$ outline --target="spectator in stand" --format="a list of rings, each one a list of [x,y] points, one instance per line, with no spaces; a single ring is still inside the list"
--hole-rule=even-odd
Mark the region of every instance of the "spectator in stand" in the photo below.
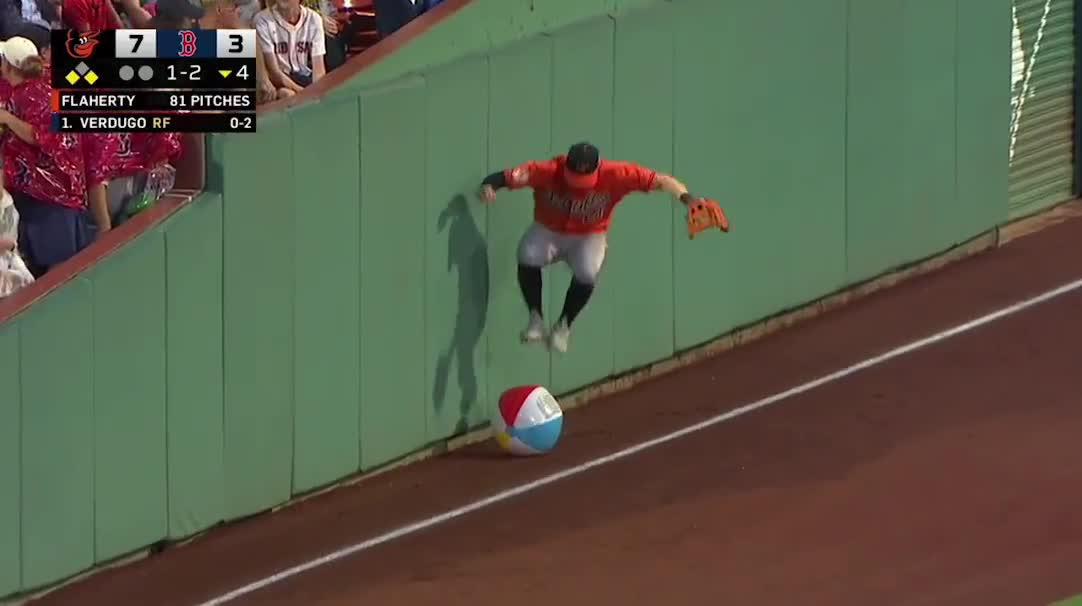
[[[60,0],[0,0],[0,34],[4,39],[15,36],[25,35],[28,27],[39,30],[44,32],[47,39],[50,29],[62,27],[60,15]],[[34,37],[27,36],[34,41]]]
[[[92,235],[100,236],[108,232],[114,226],[108,202],[107,186],[117,168],[116,163],[123,135],[110,133],[80,133],[84,164],[87,204],[92,221],[87,223],[88,237]]]
[[[302,0],[302,4],[316,12],[322,16],[325,34],[325,44],[326,54],[324,60],[326,71],[329,72],[344,64],[347,59],[350,42],[360,28],[360,21],[351,22],[348,17],[348,13],[341,9],[344,4],[343,0]]]
[[[0,174],[0,299],[14,294],[17,290],[35,281],[33,277],[19,253],[18,246],[18,238],[19,216],[12,197],[3,187],[2,171]]]
[[[116,4],[120,7],[123,12],[121,17],[123,22],[125,22],[125,28],[140,29],[148,29],[152,28],[151,21],[153,14],[147,9],[154,5],[143,6],[140,0],[115,0]]]
[[[254,29],[253,18],[261,9],[258,0],[217,0],[214,13],[203,26],[213,29]],[[279,93],[271,82],[267,70],[263,52],[256,52],[256,74],[257,104],[262,104],[275,100]]]
[[[199,26],[199,21],[205,17],[205,10],[201,4],[196,4],[188,0],[156,0],[156,2],[147,5],[145,9],[140,9],[149,16],[147,27],[155,29],[191,29]],[[129,0],[137,4],[139,0]]]
[[[418,13],[414,0],[374,0],[373,5],[375,13],[376,25],[381,38],[386,38],[411,21]]]
[[[98,31],[109,29],[122,29],[124,26],[111,0],[63,0],[61,15],[62,21],[65,27],[81,32]]]
[[[20,217],[18,242],[31,273],[37,277],[76,254],[88,244],[85,167],[81,138],[77,134],[51,132],[51,85],[43,78],[44,62],[33,42],[25,38],[13,37],[0,44],[0,75],[12,86],[6,109],[0,110],[0,126],[4,127],[0,145],[2,152],[5,186],[12,196]]]
[[[254,21],[260,48],[263,53],[268,73],[272,82],[284,96],[301,92],[306,87],[322,78],[325,73],[324,57],[326,53],[323,19],[318,13],[300,4],[300,0],[268,0],[268,7],[257,14]]]
[[[88,134],[80,134],[87,173],[87,202],[93,222],[88,224],[88,228],[96,228],[97,234],[102,234],[110,230],[112,226],[108,205],[106,187],[109,174],[113,167],[120,143],[120,136],[113,134]],[[50,67],[50,47],[49,32],[31,24],[24,24],[18,32],[34,44],[43,61],[42,79],[46,82],[51,82]]]

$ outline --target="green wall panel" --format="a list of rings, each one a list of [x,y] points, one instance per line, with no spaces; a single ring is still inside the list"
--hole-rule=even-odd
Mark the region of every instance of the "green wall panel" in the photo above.
[[[366,93],[361,100],[361,383],[360,442],[362,467],[368,469],[406,454],[425,443],[428,394],[425,377],[425,305],[424,279],[427,238],[417,238],[416,230],[427,225],[425,197],[425,86],[419,78],[412,78],[396,86]]]
[[[22,556],[24,588],[32,588],[76,573],[94,564],[94,453],[92,290],[90,282],[77,277],[19,317],[21,344],[20,376],[22,396]],[[63,369],[63,380],[57,380],[57,369]]]
[[[463,61],[427,77],[427,137],[425,166],[426,316],[426,401],[430,402],[427,425],[429,440],[441,439],[487,422],[486,330],[489,298],[489,263],[486,239],[486,210],[476,197],[478,185],[487,168],[488,60],[481,57]]]
[[[1010,0],[958,0],[957,35],[957,157],[957,220],[953,222],[957,234],[963,238],[977,234],[1006,219],[1007,207],[1008,149],[1005,144],[1010,116],[1009,101],[1010,91],[1003,85],[1009,78],[1010,30]]]
[[[163,234],[156,229],[106,259],[90,273],[93,283],[94,486],[95,553],[97,562],[107,561],[167,536],[166,389],[165,253]]]
[[[319,178],[293,180],[296,229],[295,298],[294,320],[295,424],[293,468],[295,492],[311,490],[359,469],[360,360],[359,324],[360,277],[359,236],[360,230],[359,149],[356,137],[341,137],[341,132],[358,132],[357,100],[313,105],[291,112],[294,175],[323,175]]]
[[[846,149],[845,132],[846,48],[845,44],[847,0],[826,0],[814,3],[773,0],[760,6],[765,16],[744,23],[761,31],[771,28],[787,44],[756,47],[755,53],[767,68],[746,66],[736,76],[747,83],[747,94],[736,96],[741,102],[736,116],[749,116],[762,111],[761,104],[768,108],[758,137],[749,129],[747,147],[757,149],[750,157],[727,146],[732,166],[751,161],[738,181],[743,187],[722,193],[737,209],[733,220],[770,227],[741,229],[740,238],[765,238],[745,260],[735,251],[726,257],[720,268],[725,275],[742,276],[754,272],[741,281],[758,281],[762,298],[757,301],[758,308],[736,319],[741,325],[807,302],[844,286],[846,259]],[[774,89],[779,78],[791,88],[790,94],[777,94]],[[723,297],[732,291],[731,283],[723,287]]]
[[[516,385],[535,384],[549,385],[550,361],[548,352],[541,346],[525,346],[519,342],[519,334],[527,324],[528,314],[517,284],[517,249],[520,238],[533,219],[533,197],[527,189],[513,192],[503,191],[489,209],[487,227],[490,275],[487,369],[490,395],[494,403],[503,391]],[[533,159],[543,159],[551,156],[551,80],[543,75],[552,73],[552,40],[546,36],[503,49],[491,57],[490,68],[488,172],[508,168]],[[554,312],[546,308],[546,318],[554,320]],[[552,288],[551,279],[544,287]]]
[[[974,53],[1003,59],[1005,46],[995,47],[994,14],[1003,15],[1001,2],[982,4],[993,15],[984,21],[986,32],[978,33],[970,15],[972,5],[931,1],[909,2],[893,1],[852,5],[850,16],[849,88],[848,251],[849,280],[866,279],[895,266],[922,258],[973,236],[998,214],[1004,198],[993,189],[1003,178],[994,174],[1002,165],[996,154],[1003,151],[1005,123],[997,120],[995,98],[1003,99],[1003,80],[996,86],[994,69],[977,65]],[[883,78],[883,72],[900,74],[899,78]],[[978,185],[981,173],[992,181]],[[895,120],[883,120],[884,115],[896,116]],[[978,204],[984,211],[975,214]]]
[[[675,226],[674,271],[676,290],[675,332],[677,349],[690,347],[841,285],[844,269],[844,177],[845,1],[791,4],[775,0],[766,3],[721,5],[707,1],[674,5],[679,32],[676,43],[676,142],[674,171],[695,193],[720,200],[734,226],[730,234],[707,233],[692,241],[687,240],[685,210],[679,209]],[[712,69],[725,78],[704,78],[699,58],[709,55]]]
[[[169,537],[180,538],[203,530],[225,519],[225,486],[223,420],[222,320],[222,198],[220,194],[204,193],[170,220],[165,229],[167,302],[166,307],[168,412],[168,487]]]
[[[20,501],[21,489],[20,474],[21,416],[20,412],[19,341],[19,326],[17,322],[11,321],[0,326],[0,408],[0,597],[12,593],[20,588],[21,578]]]
[[[903,206],[892,219],[899,226],[906,225],[905,233],[912,248],[906,250],[904,260],[917,259],[949,246],[957,235],[958,213],[955,191],[956,128],[955,111],[948,111],[956,106],[955,92],[956,78],[956,3],[939,0],[907,0],[901,25],[905,34],[905,60],[904,115]],[[875,231],[884,231],[888,226],[880,224]]]
[[[895,264],[912,250],[913,227],[924,224],[925,218],[909,211],[904,195],[905,123],[905,89],[909,84],[901,75],[907,73],[903,51],[906,41],[902,28],[905,12],[902,0],[886,0],[872,3],[860,2],[851,3],[849,21],[849,68],[847,164],[847,270],[850,281],[867,279]],[[886,78],[883,74],[899,74],[894,78]]]
[[[720,200],[733,224],[733,232],[726,237],[707,236],[688,242],[684,210],[675,210],[673,263],[675,303],[674,339],[676,349],[683,349],[700,343],[722,333],[751,311],[750,301],[758,282],[753,275],[751,285],[744,282],[750,272],[731,273],[733,264],[725,259],[741,259],[745,266],[750,266],[749,254],[762,254],[756,246],[758,239],[772,237],[762,231],[740,226],[755,225],[764,212],[757,209],[770,202],[757,191],[751,199],[737,195],[738,180],[751,163],[738,160],[736,165],[729,166],[726,160],[743,153],[748,129],[763,128],[765,120],[756,114],[733,116],[734,91],[725,82],[737,82],[728,75],[724,78],[704,78],[701,57],[711,57],[712,69],[717,73],[740,67],[735,64],[774,40],[773,36],[756,44],[754,27],[729,12],[731,6],[697,0],[673,6],[674,25],[677,32],[674,50],[674,172],[694,193]],[[738,133],[729,132],[734,121],[753,121],[753,125],[738,126]],[[726,288],[726,284],[740,284],[740,289]]]
[[[287,499],[291,493],[292,468],[293,380],[294,204],[317,203],[312,200],[294,201],[292,155],[284,152],[292,146],[290,125],[281,113],[261,117],[258,134],[225,138],[219,164],[227,170],[223,195],[224,221],[224,421],[226,512],[229,518],[258,512]]]
[[[669,357],[674,348],[673,275],[672,265],[674,202],[666,193],[629,196],[616,211],[610,238],[610,253],[606,266],[606,288],[612,296],[614,370],[623,371]],[[673,35],[670,10],[667,5],[655,10],[636,12],[615,20],[613,138],[611,157],[636,162],[662,172],[671,172],[673,155]]]
[[[552,131],[550,153],[563,154],[571,144],[583,140],[590,141],[599,147],[604,155],[611,154],[613,137],[613,20],[605,18],[562,30],[553,35]],[[612,374],[614,366],[612,310],[616,294],[609,284],[604,269],[592,298],[573,324],[569,351],[563,354],[554,351],[552,358],[552,376],[549,388],[561,393],[593,382]],[[566,264],[560,263],[546,271],[545,286],[551,310],[550,321],[555,321],[560,312],[572,274]],[[610,246],[609,253],[620,254]]]

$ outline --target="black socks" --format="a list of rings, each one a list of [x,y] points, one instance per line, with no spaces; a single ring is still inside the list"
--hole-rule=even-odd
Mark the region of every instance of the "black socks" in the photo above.
[[[579,282],[573,278],[568,288],[561,316],[569,327],[582,310],[590,298],[594,289],[594,285]]]
[[[530,312],[542,316],[542,268],[519,264],[517,273],[519,285],[524,299]],[[573,278],[567,291],[561,316],[569,326],[584,308],[592,295],[595,285],[579,282]]]
[[[521,291],[529,311],[538,315],[542,315],[542,269],[538,267],[534,267],[518,264],[518,280]]]

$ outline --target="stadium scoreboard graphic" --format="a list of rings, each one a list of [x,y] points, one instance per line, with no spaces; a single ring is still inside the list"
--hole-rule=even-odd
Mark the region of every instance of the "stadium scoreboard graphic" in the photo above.
[[[252,29],[187,30],[120,29],[85,33],[68,30],[52,30],[51,65],[53,128],[59,132],[256,132],[256,32]]]

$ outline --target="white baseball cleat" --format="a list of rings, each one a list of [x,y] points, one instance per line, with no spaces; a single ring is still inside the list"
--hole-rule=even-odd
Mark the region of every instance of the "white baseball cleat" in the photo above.
[[[543,341],[546,336],[543,318],[535,312],[531,312],[530,318],[528,326],[524,329],[520,335],[520,339],[522,343],[533,343]]]
[[[549,335],[549,345],[550,349],[554,349],[562,353],[567,351],[569,343],[570,333],[570,328],[565,320],[561,319],[557,323],[553,325],[552,330]]]

